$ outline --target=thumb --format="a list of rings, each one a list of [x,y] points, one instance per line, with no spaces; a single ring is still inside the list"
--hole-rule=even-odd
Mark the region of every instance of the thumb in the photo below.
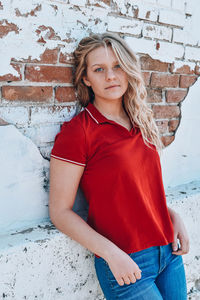
[[[172,247],[173,251],[177,251],[178,249],[178,243],[176,237],[173,243],[172,241]]]

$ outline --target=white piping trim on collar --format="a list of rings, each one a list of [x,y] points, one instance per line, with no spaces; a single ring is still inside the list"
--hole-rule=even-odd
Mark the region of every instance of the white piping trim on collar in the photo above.
[[[99,123],[96,119],[95,117],[94,119],[94,117],[91,113],[87,108],[84,109],[87,111],[97,124],[99,124]]]

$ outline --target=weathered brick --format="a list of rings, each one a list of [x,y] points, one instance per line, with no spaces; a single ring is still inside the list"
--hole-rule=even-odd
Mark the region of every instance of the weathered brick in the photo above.
[[[170,102],[174,102],[178,103],[182,101],[185,97],[187,94],[187,90],[169,90],[167,91],[166,92],[166,101],[170,103]]]
[[[177,128],[180,122],[180,120],[170,120],[169,123],[169,132],[175,131]]]
[[[154,117],[157,119],[166,119],[175,118],[179,117],[180,113],[180,108],[176,105],[154,105],[153,108]]]
[[[159,22],[162,23],[183,27],[185,22],[185,16],[184,12],[177,11],[173,10],[171,8],[169,9],[164,9],[160,10],[159,18]]]
[[[42,102],[46,102],[51,100],[52,99],[53,91],[52,87],[48,87],[42,86],[43,87],[33,86],[3,86],[2,89],[2,96],[5,100],[12,101],[25,101]]]
[[[57,48],[55,49],[47,49],[40,55],[40,59],[32,59],[30,55],[28,59],[15,59],[13,56],[12,61],[22,62],[33,63],[42,63],[53,64],[57,63],[58,57],[58,50]]]
[[[197,79],[197,76],[193,75],[195,76],[190,75],[192,76],[187,75],[189,76],[185,75],[181,75],[180,78],[180,87],[183,88],[188,88],[192,85],[194,84]]]
[[[68,83],[72,83],[72,69],[71,67],[51,66],[27,66],[25,70],[25,78],[30,81],[39,82],[53,82]]]
[[[187,46],[185,49],[185,59],[189,60],[200,61],[200,48],[193,47]]]
[[[144,37],[153,38],[164,40],[171,41],[172,33],[172,29],[168,27],[164,26],[159,26],[152,24],[144,24],[143,29],[143,35]]]
[[[182,62],[182,65],[178,66],[177,63],[172,63],[170,67],[170,72],[177,74],[194,74],[195,72],[195,64],[193,63],[183,64]]]
[[[142,70],[150,70],[163,72],[167,72],[168,70],[168,63],[162,62],[158,60],[153,59],[149,56],[147,55],[145,56],[141,56],[140,61]]]
[[[31,107],[31,115],[30,124],[31,126],[35,125],[51,123],[52,124],[59,123],[63,123],[64,121],[68,121],[75,115],[76,109],[76,104],[74,103],[71,105],[68,104],[67,106],[62,105],[44,106],[39,106],[39,105]]]
[[[143,77],[145,85],[148,86],[150,82],[151,73],[149,72],[142,72]]]
[[[159,73],[152,73],[151,82],[151,86],[154,87],[158,87],[162,88],[167,87],[178,87],[179,81],[179,75],[175,75]]]
[[[167,133],[168,129],[168,120],[164,120],[162,121],[156,121],[156,123],[160,133],[163,134],[163,133]]]
[[[158,89],[149,89],[148,87],[147,92],[147,102],[149,103],[162,102],[162,91]]]
[[[11,63],[11,65],[18,73],[18,75],[14,75],[10,73],[3,75],[0,76],[0,81],[20,81],[22,80],[21,67],[20,65]]]
[[[57,87],[56,90],[55,95],[55,99],[59,102],[69,102],[74,101],[76,100],[75,91],[73,87]]]
[[[200,75],[200,65],[196,65],[195,68],[195,74]]]
[[[8,125],[9,123],[4,120],[1,118],[0,119],[0,126]]]
[[[185,7],[185,1],[181,0],[173,0],[172,3],[172,8],[175,9],[179,10],[184,11]]]
[[[4,37],[10,33],[11,32],[15,32],[17,34],[19,33],[19,29],[17,25],[13,23],[9,23],[8,21],[4,19],[5,20],[1,20],[0,23],[0,38]]]
[[[165,147],[172,143],[174,141],[175,137],[174,135],[172,136],[162,136],[161,139]]]
[[[141,34],[143,22],[136,20],[131,19],[131,20],[119,17],[109,16],[108,17],[108,30],[111,31],[117,32],[128,33],[136,35],[140,35]]]
[[[66,63],[64,64],[69,63],[74,63],[74,58],[72,53],[62,53],[61,51],[59,59],[60,64],[61,63]]]
[[[198,41],[198,38],[191,34],[191,27],[192,26],[188,25],[189,28],[185,27],[187,26],[187,22],[183,29],[179,29],[175,28],[173,30],[173,42],[182,43],[189,45],[196,45]]]

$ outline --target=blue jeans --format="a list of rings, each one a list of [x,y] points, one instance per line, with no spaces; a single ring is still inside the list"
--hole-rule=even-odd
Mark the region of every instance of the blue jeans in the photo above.
[[[159,300],[163,299],[168,300],[187,300],[187,291],[185,273],[182,257],[171,254],[172,250],[171,244],[163,246],[154,246],[141,251],[129,254],[129,255],[138,265],[142,271],[141,275],[142,277],[134,283],[126,284],[120,286],[117,282],[111,271],[107,262],[102,258],[95,257],[95,268],[98,279],[103,292],[107,300],[115,300],[119,299],[128,300]]]

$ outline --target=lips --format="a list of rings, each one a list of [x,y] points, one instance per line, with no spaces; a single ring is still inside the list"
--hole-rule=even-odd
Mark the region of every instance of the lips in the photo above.
[[[109,88],[119,87],[119,85],[114,85],[110,86],[104,89],[111,89]]]

